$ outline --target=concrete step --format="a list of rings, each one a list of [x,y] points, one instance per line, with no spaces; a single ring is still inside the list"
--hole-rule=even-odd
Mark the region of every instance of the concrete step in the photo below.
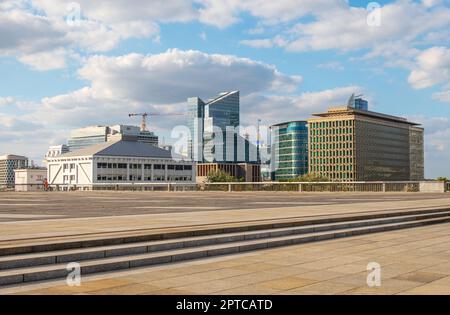
[[[332,216],[312,219],[303,217],[295,218],[278,219],[259,221],[233,222],[229,222],[221,224],[202,226],[191,226],[172,228],[168,228],[161,230],[142,230],[119,232],[112,233],[108,232],[99,234],[95,236],[77,235],[62,237],[56,237],[48,239],[32,239],[13,241],[6,244],[0,245],[0,257],[4,256],[65,250],[119,245],[133,243],[194,237],[214,235],[214,234],[235,233],[265,230],[272,229],[297,227],[335,223],[344,223],[350,221],[362,221],[372,219],[380,219],[404,216],[411,216],[425,214],[434,214],[450,212],[450,208],[441,208],[443,209],[403,210],[367,214],[351,214],[340,216]]]
[[[162,251],[150,253],[134,255],[128,255],[109,258],[86,260],[80,262],[82,275],[154,265],[182,261],[228,254],[239,253],[282,246],[311,242],[358,235],[416,227],[435,224],[450,222],[450,217],[444,216],[439,218],[416,220],[400,223],[378,224],[379,225],[349,228],[322,232],[314,232],[297,235],[280,236],[261,239],[232,242],[228,243]],[[61,263],[42,266],[12,269],[0,272],[0,285],[7,285],[62,278],[65,278],[69,272],[66,268],[66,264]]]
[[[53,251],[37,253],[7,256],[0,257],[0,270],[62,263],[77,262],[88,260],[130,255],[156,252],[160,251],[228,243],[232,242],[252,240],[303,234],[317,232],[337,230],[351,228],[412,221],[445,217],[450,217],[450,211],[448,212],[442,212],[384,218],[352,221],[340,223],[310,225],[302,227],[294,227],[252,231],[248,232],[230,233],[222,233],[213,235],[165,240],[160,241],[131,243],[116,245]]]

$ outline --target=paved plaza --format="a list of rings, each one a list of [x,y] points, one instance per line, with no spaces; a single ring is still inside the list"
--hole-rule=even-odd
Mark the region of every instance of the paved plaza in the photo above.
[[[0,294],[24,293],[29,294],[367,294],[450,294],[450,223],[436,225],[277,248],[171,264],[89,276],[84,276],[81,287],[68,287],[62,280],[0,288]],[[202,227],[224,227],[265,222],[351,216],[357,214],[372,214],[431,209],[450,209],[450,194],[394,193],[314,193],[268,192],[242,193],[210,192],[73,192],[67,193],[0,193],[0,248],[46,241],[79,239],[134,234],[141,232],[182,231]],[[366,285],[367,266],[371,261],[381,264],[382,283],[380,287],[370,288]]]
[[[219,258],[206,259],[157,267],[145,268],[85,277],[80,287],[68,287],[63,280],[5,289],[0,289],[0,294],[184,294],[221,294],[368,294],[450,294],[450,223],[434,226],[360,236],[336,240],[258,251],[247,254],[223,256]],[[381,266],[381,287],[368,288],[366,281],[367,275],[366,267],[369,262],[378,262]]]

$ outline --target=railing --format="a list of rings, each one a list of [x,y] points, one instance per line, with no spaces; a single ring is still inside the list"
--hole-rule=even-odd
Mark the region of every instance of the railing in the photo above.
[[[51,185],[48,190],[53,191],[153,191],[212,191],[235,192],[262,192],[267,191],[274,192],[278,191],[293,192],[420,192],[420,182],[317,182],[313,183],[309,182],[274,182],[238,183],[232,183],[132,183],[110,184],[105,183],[89,185]],[[0,191],[44,191],[44,185],[40,184],[24,185],[19,184],[14,186],[0,186]],[[450,191],[450,182],[445,185],[446,191]]]

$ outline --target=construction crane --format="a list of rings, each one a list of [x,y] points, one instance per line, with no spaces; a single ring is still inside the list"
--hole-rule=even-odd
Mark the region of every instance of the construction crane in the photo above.
[[[141,125],[141,131],[148,131],[147,126],[147,117],[150,116],[181,116],[186,114],[178,113],[150,113],[144,112],[146,113],[131,113],[130,112],[129,117],[142,116]]]

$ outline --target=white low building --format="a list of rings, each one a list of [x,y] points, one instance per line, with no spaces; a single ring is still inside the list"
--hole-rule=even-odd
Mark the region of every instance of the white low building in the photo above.
[[[20,192],[33,191],[37,191],[44,190],[44,182],[47,176],[47,168],[26,168],[24,169],[18,169],[14,170],[15,176],[15,191]]]
[[[195,183],[196,173],[195,163],[180,156],[173,157],[171,152],[146,143],[138,142],[136,137],[119,136],[116,140],[95,145],[56,157],[48,159],[48,182],[51,188],[59,190],[86,190],[99,189],[107,187],[122,188],[133,186],[142,186],[159,183]]]

